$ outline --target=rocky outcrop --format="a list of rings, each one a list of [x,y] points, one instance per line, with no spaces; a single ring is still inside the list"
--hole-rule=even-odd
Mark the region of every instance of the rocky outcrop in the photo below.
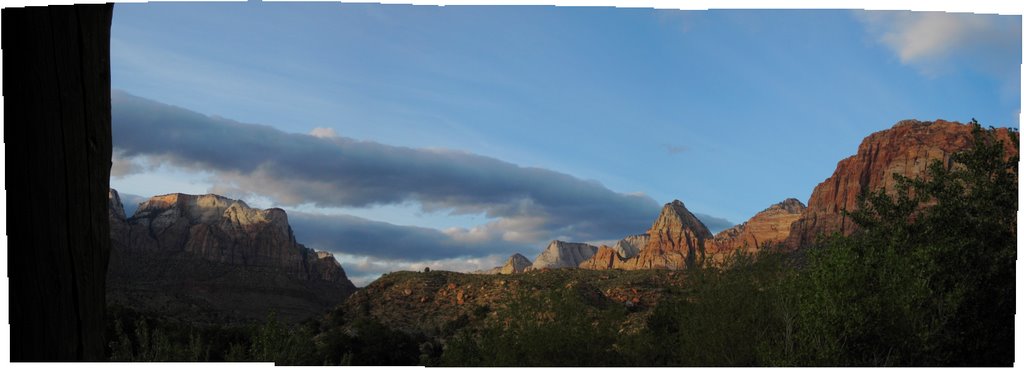
[[[533,265],[526,257],[518,253],[517,253],[512,256],[509,259],[500,269],[498,273],[503,274],[516,274],[524,272]]]
[[[595,255],[580,264],[578,268],[600,270],[622,268],[623,266],[624,257],[620,256],[618,249],[604,245],[601,245],[598,249]]]
[[[554,240],[548,246],[534,261],[531,268],[534,269],[557,268],[573,268],[578,267],[581,263],[594,255],[597,251],[597,247],[584,243],[573,243]]]
[[[738,251],[752,253],[769,244],[781,244],[788,238],[792,223],[798,219],[806,209],[806,206],[797,199],[790,198],[773,205],[755,215],[744,223],[725,230],[716,235],[705,247],[707,257],[717,262]]]
[[[678,269],[695,265],[702,261],[705,253],[704,245],[705,241],[713,237],[705,225],[690,212],[686,208],[681,201],[677,200],[665,205],[657,219],[647,233],[649,237],[647,244],[637,255],[621,263],[620,269],[642,269],[661,268]]]
[[[636,255],[647,246],[650,236],[646,234],[631,235],[619,240],[613,247],[621,258],[629,258]]]
[[[487,270],[473,272],[479,274],[503,274],[507,275],[512,274],[517,274],[525,272],[530,269],[533,264],[530,260],[521,254],[516,253],[507,260],[503,265]]]
[[[340,265],[331,253],[309,249],[296,241],[285,212],[280,209],[253,209],[241,201],[210,194],[204,195],[172,194],[153,197],[141,204],[133,216],[125,218],[118,194],[112,189],[109,196],[112,248],[111,265],[108,272],[108,297],[113,301],[144,309],[155,308],[159,304],[218,314],[231,314],[238,319],[262,319],[272,310],[277,310],[281,318],[298,319],[312,316],[341,301],[355,289]]]
[[[852,211],[857,208],[856,198],[860,193],[884,189],[891,192],[895,187],[894,173],[913,178],[920,176],[933,161],[938,160],[949,165],[951,154],[971,146],[973,138],[970,125],[940,120],[932,122],[924,122],[913,120],[903,120],[889,129],[874,133],[863,140],[856,154],[839,162],[832,176],[816,186],[807,204],[807,211],[791,225],[790,233],[785,242],[787,247],[793,248],[814,243],[818,235],[836,232],[848,235],[856,230],[853,221],[842,214],[843,210]],[[997,134],[1004,141],[1010,154],[1016,154],[1018,148],[1009,143],[1007,129],[1000,129]]]

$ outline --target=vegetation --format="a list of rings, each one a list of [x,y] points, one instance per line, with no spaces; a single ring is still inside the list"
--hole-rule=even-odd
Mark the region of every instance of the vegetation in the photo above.
[[[110,360],[156,361],[251,360],[290,364],[543,366],[688,365],[845,365],[1012,365],[1014,356],[1013,335],[1016,255],[1017,157],[1008,157],[993,131],[975,126],[975,147],[952,156],[950,165],[936,161],[920,179],[897,177],[894,192],[863,193],[858,210],[848,213],[860,230],[847,238],[836,234],[820,239],[820,246],[795,253],[779,253],[769,247],[755,255],[738,254],[725,264],[686,271],[678,284],[668,270],[649,270],[636,272],[567,270],[516,275],[459,275],[441,271],[394,273],[380,283],[466,283],[478,278],[519,285],[507,304],[464,307],[443,326],[426,334],[401,331],[357,307],[337,309],[325,318],[287,327],[270,318],[262,324],[232,327],[199,327],[142,316],[125,309],[112,308],[108,328]],[[633,303],[604,297],[602,289],[660,285],[660,301],[642,311]]]

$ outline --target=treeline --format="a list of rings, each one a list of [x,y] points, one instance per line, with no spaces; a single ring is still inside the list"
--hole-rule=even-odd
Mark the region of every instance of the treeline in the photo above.
[[[757,255],[736,255],[724,266],[687,270],[685,287],[666,287],[656,308],[640,321],[633,305],[609,301],[584,288],[568,288],[555,281],[551,290],[519,298],[500,308],[481,307],[452,321],[436,336],[415,335],[393,330],[370,318],[346,316],[340,308],[326,318],[288,327],[273,320],[241,327],[198,327],[141,316],[113,308],[108,328],[110,360],[199,361],[274,361],[280,364],[424,365],[477,366],[718,366],[860,365],[879,366],[1005,366],[1013,364],[1018,156],[1007,157],[993,130],[976,127],[974,148],[951,156],[951,166],[936,161],[920,179],[897,178],[896,191],[866,193],[859,198],[859,210],[847,214],[861,230],[849,237],[834,235],[820,239],[819,246],[786,254],[767,249]]]
[[[532,365],[811,366],[1009,366],[1014,362],[1015,265],[1018,198],[1017,156],[1009,157],[992,129],[982,129],[975,124],[973,149],[952,155],[951,165],[936,161],[920,179],[897,177],[895,191],[866,193],[859,198],[859,210],[848,213],[861,230],[848,238],[837,235],[820,239],[818,247],[787,255],[769,250],[755,256],[735,256],[727,266],[689,271],[687,288],[666,294],[639,333],[625,334],[614,327],[623,320],[616,304],[600,318],[591,319],[579,312],[581,300],[568,294],[553,308],[565,310],[565,319],[543,324],[529,317],[551,307],[520,306],[510,309],[512,324],[497,323],[476,331],[464,330],[448,343],[439,363],[450,365]],[[1018,144],[1016,135],[1011,133],[1012,145]]]

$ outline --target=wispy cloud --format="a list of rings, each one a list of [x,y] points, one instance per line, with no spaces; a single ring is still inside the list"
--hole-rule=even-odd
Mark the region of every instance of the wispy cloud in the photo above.
[[[857,12],[857,18],[865,24],[870,34],[896,54],[902,63],[913,66],[928,75],[940,75],[961,64],[1001,78],[1014,73],[1019,76],[1021,59],[1021,17],[957,13],[892,11]]]

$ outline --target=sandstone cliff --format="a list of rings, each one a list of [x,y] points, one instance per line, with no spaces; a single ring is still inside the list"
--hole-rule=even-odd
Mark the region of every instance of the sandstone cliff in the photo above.
[[[789,235],[792,223],[798,219],[806,209],[806,206],[797,199],[790,198],[773,205],[755,215],[744,223],[725,230],[715,235],[705,248],[708,258],[716,261],[720,261],[738,250],[744,252],[755,252],[767,244],[782,244]]]
[[[580,263],[590,258],[596,253],[597,247],[583,243],[573,243],[554,240],[548,246],[534,261],[532,265],[532,269],[558,268],[573,268],[578,267]]]
[[[505,264],[486,271],[478,271],[475,273],[486,274],[506,274],[504,275],[522,273],[528,270],[532,266],[532,262],[524,256],[518,253],[516,253],[507,260]]]
[[[644,248],[638,252],[636,256],[624,261],[616,268],[631,269],[641,269],[662,268],[677,269],[692,266],[702,261],[705,251],[705,241],[713,237],[704,224],[688,211],[681,201],[676,200],[665,205],[656,221],[648,231],[649,240]]]
[[[971,125],[939,120],[932,122],[924,122],[913,120],[903,120],[889,129],[874,133],[863,140],[856,154],[839,162],[832,176],[816,186],[808,202],[806,211],[791,227],[790,233],[785,242],[787,247],[792,248],[813,243],[818,235],[836,232],[848,235],[855,230],[855,226],[850,219],[842,215],[843,210],[851,211],[856,209],[856,197],[862,192],[882,189],[893,190],[895,184],[893,173],[913,178],[922,174],[930,163],[937,159],[949,164],[951,154],[969,148],[973,139]],[[1018,148],[1009,143],[1007,129],[999,129],[998,136],[1006,142],[1010,154],[1015,154]]]
[[[586,269],[601,270],[623,268],[624,266],[625,257],[622,257],[616,248],[601,245],[598,249],[594,256],[586,260],[579,265],[579,268]]]
[[[108,272],[108,297],[111,301],[142,309],[178,308],[184,315],[194,314],[198,316],[227,315],[232,319],[259,319],[275,309],[283,319],[299,319],[312,316],[341,301],[355,289],[331,253],[312,250],[296,242],[284,211],[276,208],[265,210],[251,208],[243,202],[215,195],[172,194],[154,197],[141,204],[133,216],[126,218],[118,194],[112,189],[109,196],[112,249],[111,263]]]
[[[636,255],[647,246],[650,239],[650,235],[646,234],[631,235],[619,240],[613,247],[621,258],[629,258]]]

